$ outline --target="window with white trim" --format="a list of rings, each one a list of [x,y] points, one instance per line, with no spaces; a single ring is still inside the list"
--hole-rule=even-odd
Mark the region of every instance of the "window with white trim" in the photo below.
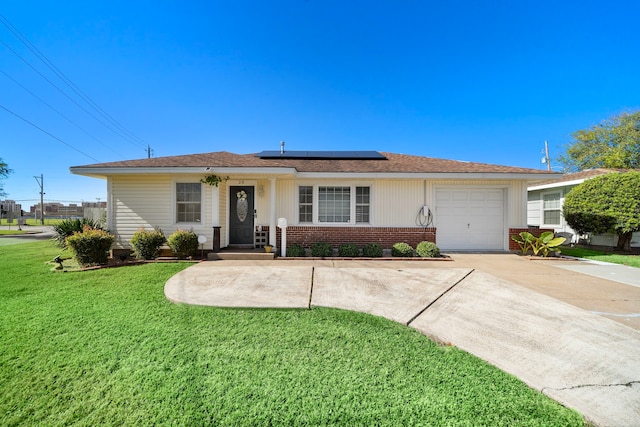
[[[299,186],[299,223],[313,223],[313,186]]]
[[[201,221],[202,187],[200,183],[176,183],[176,223],[200,223]]]
[[[350,219],[351,187],[328,187],[322,186],[318,188],[318,221],[322,223],[349,223]]]
[[[370,217],[370,187],[356,187],[356,202],[355,206],[356,210],[355,214],[356,216],[356,223],[369,223]]]
[[[543,222],[543,226],[561,226],[561,192],[555,192],[553,193],[547,193],[542,195]]]
[[[370,187],[350,186],[299,186],[298,191],[298,223],[352,224],[370,223]]]

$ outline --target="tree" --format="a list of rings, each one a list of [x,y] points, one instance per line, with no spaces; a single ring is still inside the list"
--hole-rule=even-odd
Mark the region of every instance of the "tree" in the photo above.
[[[629,251],[633,232],[640,231],[640,172],[632,171],[624,173],[611,173],[592,178],[575,187],[566,195],[563,207],[563,214],[568,225],[580,234],[589,233],[597,234],[611,232],[618,234],[617,248],[622,250]]]
[[[635,169],[640,168],[640,110],[630,113],[626,112],[612,117],[599,124],[587,129],[577,131],[573,133],[573,141],[567,149],[565,155],[561,155],[558,159],[565,167],[566,171],[579,171],[594,168],[612,168]]]
[[[2,180],[8,177],[8,175],[12,172],[11,169],[9,169],[7,164],[0,157],[0,197],[4,197],[7,195],[6,194],[3,187]]]

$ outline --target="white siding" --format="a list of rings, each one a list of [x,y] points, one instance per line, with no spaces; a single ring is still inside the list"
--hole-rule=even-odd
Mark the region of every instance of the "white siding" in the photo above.
[[[525,183],[521,181],[461,180],[388,179],[366,180],[322,179],[318,180],[285,178],[276,180],[276,218],[284,217],[293,225],[298,224],[298,201],[297,190],[299,185],[358,186],[369,186],[371,190],[370,225],[378,227],[400,226],[405,227],[415,226],[418,213],[425,204],[435,213],[435,188],[450,186],[466,188],[499,188],[504,190],[505,204],[504,222],[506,227],[526,227]],[[198,234],[205,234],[208,239],[205,249],[212,248],[213,218],[210,186],[203,184],[203,220],[201,224],[183,225],[175,223],[175,182],[198,182],[202,176],[140,175],[118,175],[109,178],[108,186],[111,190],[111,208],[112,230],[117,231],[115,247],[129,247],[129,241],[134,232],[141,227],[160,226],[167,236],[180,227],[193,230]],[[257,225],[269,225],[270,178],[262,176],[244,181],[255,186],[255,204],[257,212]],[[224,247],[228,239],[228,188],[243,177],[237,177],[219,185],[219,223],[221,227],[221,243]]]
[[[156,226],[160,227],[167,237],[179,228],[192,230],[197,234],[207,235],[208,241],[204,248],[211,247],[212,242],[211,213],[210,205],[211,193],[206,185],[202,186],[203,196],[203,220],[201,224],[176,224],[175,219],[175,207],[174,188],[176,180],[172,176],[166,175],[150,175],[144,176],[136,175],[134,176],[115,176],[111,178],[112,204],[112,215],[113,231],[116,237],[113,247],[120,248],[130,247],[130,240],[135,232],[141,227],[152,228]],[[201,176],[180,176],[179,182],[198,182]]]
[[[535,226],[541,226],[541,210],[542,212],[540,192],[538,191],[532,191],[528,193],[527,210],[527,221],[528,225]]]
[[[371,186],[371,225],[383,227],[388,226],[416,226],[416,217],[419,211],[425,203],[433,211],[435,204],[434,187],[450,185],[468,187],[503,188],[507,190],[505,196],[507,200],[505,216],[507,227],[525,227],[527,218],[526,196],[526,181],[457,180],[393,180],[389,179],[368,181],[358,180],[297,180],[289,179],[277,181],[277,217],[286,217],[290,224],[298,224],[297,188],[302,185],[316,186],[321,185],[330,185]],[[268,217],[262,217],[259,211],[258,215],[259,223],[268,225]],[[265,185],[265,192],[268,192],[268,185]]]

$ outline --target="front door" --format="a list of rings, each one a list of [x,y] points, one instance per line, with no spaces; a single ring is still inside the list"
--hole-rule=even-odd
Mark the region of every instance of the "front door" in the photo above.
[[[229,231],[229,245],[254,245],[254,186],[230,186],[229,206],[230,210]]]

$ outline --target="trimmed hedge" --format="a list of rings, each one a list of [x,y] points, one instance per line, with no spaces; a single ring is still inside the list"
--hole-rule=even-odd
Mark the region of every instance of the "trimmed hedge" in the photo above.
[[[147,260],[156,258],[159,256],[161,247],[166,241],[166,237],[160,228],[156,227],[152,230],[145,230],[144,227],[136,231],[132,237],[131,242],[130,240],[133,249],[134,255],[138,258]]]
[[[399,257],[414,257],[414,248],[407,243],[403,242],[399,242],[392,246],[391,251],[392,256]]]
[[[79,265],[84,267],[98,265],[104,265],[108,263],[108,254],[114,240],[114,236],[103,230],[85,226],[82,232],[77,232],[66,238],[66,245],[74,252],[74,257],[77,261]]]
[[[288,245],[286,255],[287,253],[287,257],[304,257],[307,255],[303,246],[299,244],[293,244],[289,246]]]
[[[375,258],[382,257],[383,255],[383,250],[381,246],[379,244],[375,243],[368,243],[363,246],[362,250],[362,254],[364,257]]]
[[[323,242],[317,242],[312,245],[311,250],[311,257],[331,257],[333,254],[333,247],[329,243]]]
[[[441,256],[440,251],[437,245],[432,242],[426,241],[421,241],[416,247],[416,252],[418,256],[426,258],[437,258]]]
[[[168,245],[171,249],[175,256],[182,259],[192,257],[196,255],[198,247],[198,236],[192,231],[190,231],[179,229],[170,235],[167,241]]]
[[[347,243],[345,244],[341,244],[338,249],[338,252],[339,256],[344,257],[358,257],[360,253],[360,248],[355,244],[351,243]]]

